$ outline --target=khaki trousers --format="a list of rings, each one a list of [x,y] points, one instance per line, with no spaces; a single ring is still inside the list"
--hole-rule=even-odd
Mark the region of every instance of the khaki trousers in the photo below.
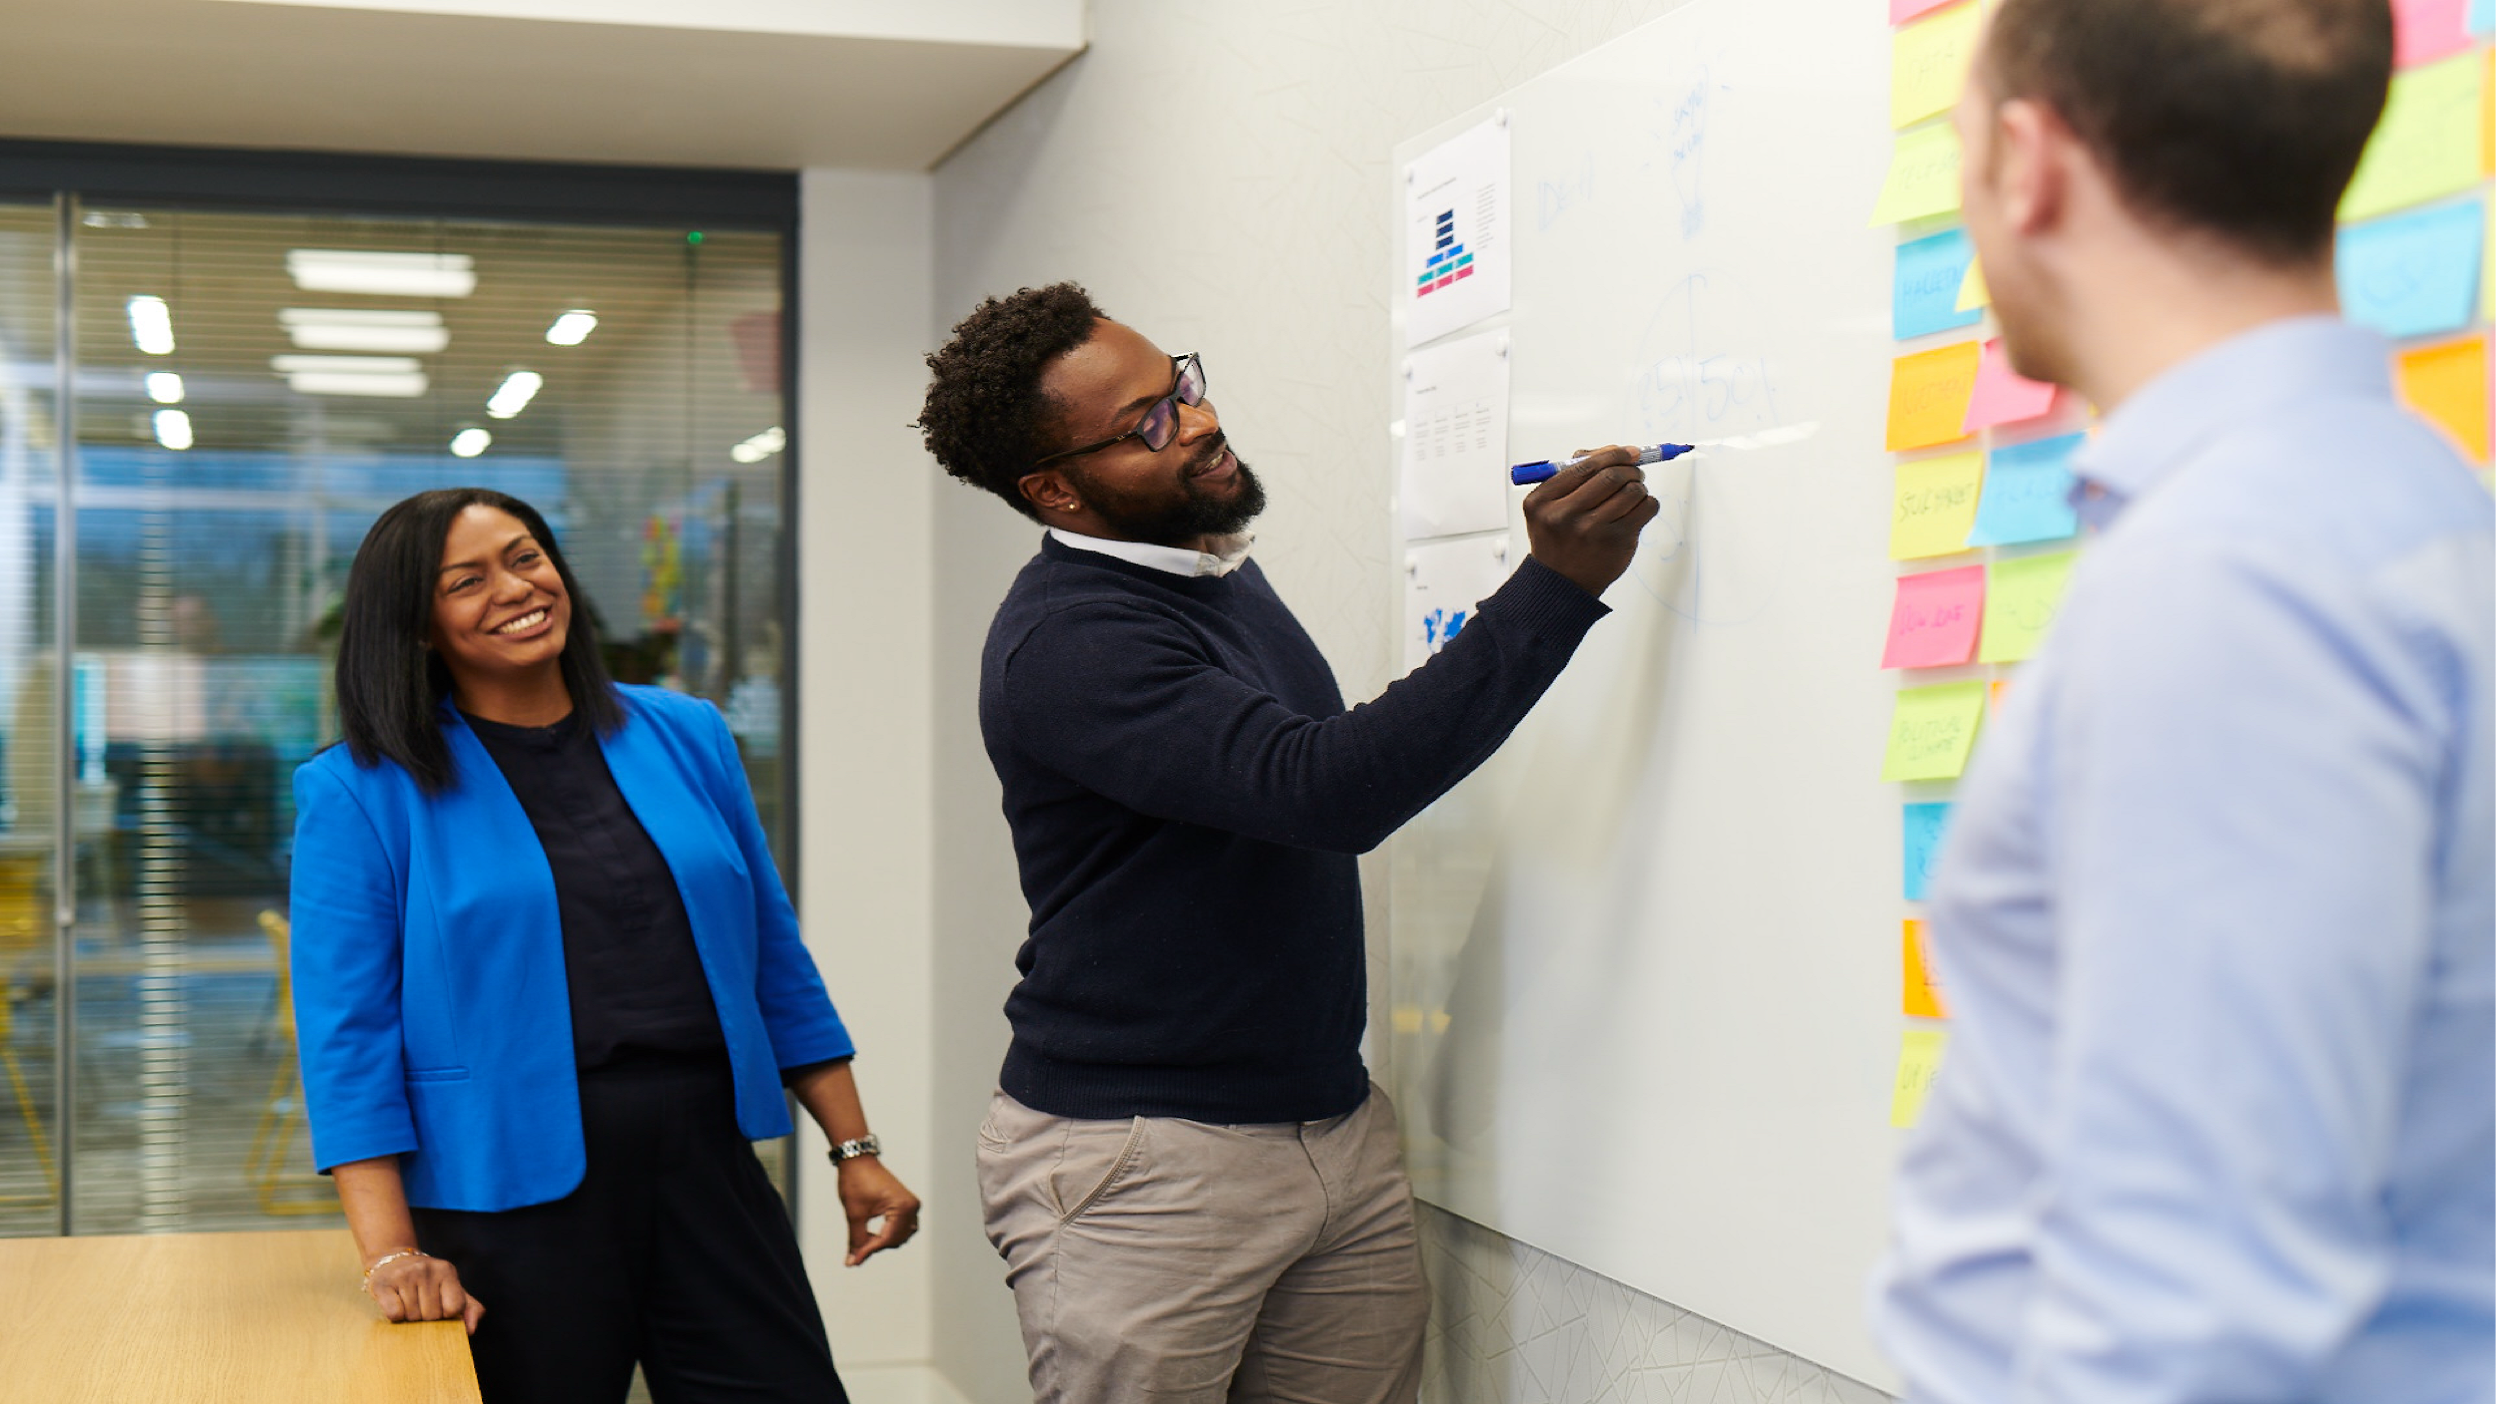
[[[1044,1404],[1183,1401],[1187,1404],[1409,1404],[1417,1398],[1428,1304],[1410,1192],[1390,1101],[1375,1086],[1360,1109],[1323,1122],[1225,1126],[1175,1119],[1071,1120],[1038,1112],[999,1092],[980,1133],[979,1173],[987,1235],[1007,1263],[1036,1400]]]

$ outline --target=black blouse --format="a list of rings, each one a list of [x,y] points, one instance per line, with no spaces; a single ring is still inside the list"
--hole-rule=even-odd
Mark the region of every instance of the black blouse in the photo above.
[[[469,716],[465,718],[506,778],[539,836],[556,885],[577,1067],[588,1070],[613,1062],[628,1051],[698,1052],[724,1048],[724,1039],[683,901],[664,857],[630,809],[592,732],[574,714],[548,727],[518,727]]]

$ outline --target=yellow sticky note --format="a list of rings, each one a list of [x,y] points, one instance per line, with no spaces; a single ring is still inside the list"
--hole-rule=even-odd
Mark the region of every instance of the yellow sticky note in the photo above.
[[[1971,259],[1962,280],[1955,304],[1955,311],[1969,311],[1990,306],[1990,294],[1979,260]]]
[[[1890,549],[1892,559],[1917,559],[1965,551],[1980,503],[1984,461],[1981,453],[1970,452],[1899,463],[1896,469]]]
[[[1882,775],[1883,782],[1956,779],[1963,771],[1984,713],[1986,684],[1979,680],[1899,690],[1896,698]]]
[[[1965,421],[1981,359],[1981,343],[1968,341],[1895,358],[1889,397],[1886,448],[1892,452],[1951,443],[1966,437]]]
[[[1902,1033],[1891,1107],[1891,1126],[1910,1129],[1917,1124],[1933,1083],[1940,1068],[1948,1037],[1946,1029],[1911,1028]]]
[[[2457,341],[2406,351],[2398,355],[2395,376],[2398,395],[2407,405],[2451,436],[2469,462],[2485,465],[2489,458],[2489,384],[2486,337],[2482,334]]]
[[[2394,75],[2386,108],[2339,208],[2341,220],[2359,220],[2458,191],[2479,180],[2484,165],[2483,106],[2486,96],[2486,64],[2478,53],[2470,52]]]
[[[1906,132],[1896,140],[1893,157],[1870,223],[1876,227],[1957,211],[1961,200],[1960,184],[1961,146],[1954,128],[1946,121]]]
[[[1959,98],[1981,30],[1981,8],[1972,1],[1906,25],[1894,31],[1890,114],[1893,128],[1903,127],[1946,110]]]
[[[2496,238],[2483,235],[2482,306],[2482,319],[2496,323]],[[2496,232],[2496,190],[2492,190],[2487,204],[2487,230]],[[2496,92],[2491,92],[2491,101],[2496,103]],[[2490,49],[2491,57],[2496,59],[2496,49]]]
[[[1939,986],[1934,979],[1925,953],[1924,940],[1925,922],[1908,918],[1903,923],[1902,952],[1903,993],[1902,1002],[1903,1013],[1911,1018],[1944,1019],[1948,1017]]]
[[[1986,604],[1980,636],[1979,661],[1987,663],[2017,662],[2033,656],[2051,623],[2077,557],[2075,552],[1997,560],[1989,567]]]

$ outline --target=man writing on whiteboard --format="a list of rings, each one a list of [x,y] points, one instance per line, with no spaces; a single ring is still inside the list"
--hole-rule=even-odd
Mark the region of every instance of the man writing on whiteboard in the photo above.
[[[1931,940],[1955,1020],[1946,1062],[1900,1172],[1876,1329],[1919,1402],[2484,1402],[2496,1385],[2496,878],[2490,676],[2496,649],[2496,556],[2489,498],[2444,440],[2394,402],[2384,341],[2338,318],[2332,264],[2335,210],[2386,94],[2393,26],[2384,0],[2003,0],[1961,104],[1966,218],[2015,367],[2081,391],[2108,416],[2077,467],[2079,509],[2094,533],[2047,644],[2013,684],[1968,777],[1932,890]]]
[[[1413,1401],[1428,1307],[1393,1112],[1362,1068],[1365,961],[1356,859],[1492,754],[1565,665],[1658,509],[1629,450],[1613,448],[1543,484],[1524,503],[1532,554],[1439,654],[1370,703],[1347,712],[1326,662],[1246,553],[1264,489],[1227,442],[1197,356],[1173,356],[1101,313],[1080,287],[1062,283],[984,302],[937,353],[921,426],[940,465],[1048,530],[999,609],[984,654],[978,709],[1033,916],[1007,1012],[1014,1034],[978,1150],[985,1223],[1015,1294],[1034,1392],[1041,1401]]]

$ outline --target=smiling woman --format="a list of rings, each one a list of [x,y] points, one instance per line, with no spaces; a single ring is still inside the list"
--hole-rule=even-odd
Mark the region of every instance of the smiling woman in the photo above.
[[[822,1126],[836,1151],[854,1264],[915,1234],[918,1200],[881,1166],[848,1064],[854,1048],[802,943],[725,720],[708,702],[608,678],[586,602],[546,520],[524,501],[486,488],[421,492],[384,512],[359,549],[349,580],[336,679],[345,742],[297,771],[298,823],[292,891],[296,1015],[315,1164],[331,1172],[366,1264],[365,1287],[392,1320],[464,1319],[486,1400],[613,1399],[638,1362],[658,1390],[735,1379],[756,1399],[844,1399],[789,1219],[746,1141],[789,1133],[784,1083]]]

